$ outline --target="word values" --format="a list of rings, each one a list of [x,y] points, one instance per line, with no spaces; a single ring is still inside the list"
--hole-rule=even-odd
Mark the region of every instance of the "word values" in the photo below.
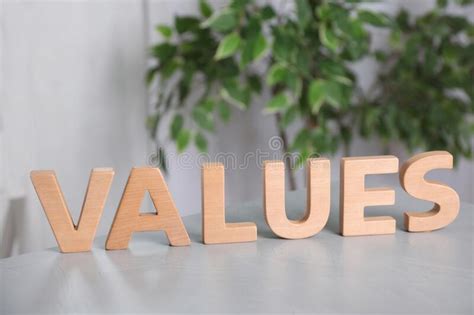
[[[340,166],[340,232],[343,236],[395,234],[395,219],[389,216],[377,217],[364,217],[365,206],[390,205],[395,204],[395,191],[389,188],[365,188],[365,176],[371,174],[399,173],[400,183],[404,190],[413,197],[434,202],[434,207],[428,211],[409,211],[404,213],[404,225],[408,232],[421,232],[439,229],[451,223],[459,212],[460,203],[458,194],[450,187],[438,182],[425,180],[425,174],[434,169],[451,169],[453,165],[453,156],[445,151],[433,151],[419,154],[406,161],[399,170],[399,160],[396,156],[343,157]],[[127,182],[106,241],[106,250],[126,249],[133,233],[143,231],[165,231],[171,246],[185,246],[190,244],[190,239],[159,168],[141,167],[132,169]],[[47,170],[31,171],[31,179],[61,251],[65,253],[87,251],[91,248],[114,175],[113,168],[95,168],[91,172],[82,210],[77,225],[73,221],[54,172]],[[285,169],[283,161],[266,161],[263,170],[263,209],[267,224],[277,236],[287,239],[299,239],[314,236],[322,230],[328,221],[330,209],[330,160],[323,158],[307,160],[307,202],[305,215],[300,220],[288,220],[285,210]],[[251,222],[226,223],[225,210],[224,166],[216,162],[202,165],[202,238],[204,244],[214,244],[256,241],[257,237],[257,226]],[[152,213],[140,213],[141,202],[148,190],[156,210]]]

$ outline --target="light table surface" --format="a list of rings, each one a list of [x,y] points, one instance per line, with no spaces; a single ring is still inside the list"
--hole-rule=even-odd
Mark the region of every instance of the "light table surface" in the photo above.
[[[0,260],[0,314],[22,312],[30,313],[181,312],[288,312],[357,313],[473,313],[473,205],[462,203],[460,213],[455,222],[441,230],[425,233],[408,233],[401,230],[403,210],[426,210],[431,204],[410,197],[396,188],[397,204],[366,209],[366,215],[391,215],[397,219],[396,234],[381,236],[343,237],[338,234],[339,206],[337,188],[333,188],[330,220],[324,230],[312,238],[300,240],[282,240],[272,234],[263,219],[262,200],[226,209],[228,221],[252,221],[258,224],[258,241],[250,243],[207,245],[201,244],[201,215],[193,215],[182,218],[193,242],[189,247],[170,247],[163,232],[134,233],[128,250],[104,251],[105,237],[97,237],[92,252],[69,254],[62,254],[55,248]],[[306,203],[305,190],[287,194],[287,213],[294,219],[302,214]]]

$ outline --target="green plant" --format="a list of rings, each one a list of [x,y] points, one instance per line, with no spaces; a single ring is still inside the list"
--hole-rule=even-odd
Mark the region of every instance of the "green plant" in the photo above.
[[[391,22],[385,15],[358,8],[358,1],[314,0],[298,0],[294,2],[294,9],[279,14],[271,4],[258,5],[252,1],[234,0],[225,8],[215,13],[205,0],[200,2],[201,17],[177,16],[173,26],[161,25],[157,27],[165,41],[152,47],[151,53],[157,62],[148,72],[148,82],[152,82],[159,73],[159,87],[155,113],[149,117],[148,124],[152,137],[156,136],[158,124],[164,115],[173,115],[169,135],[176,144],[179,151],[184,150],[192,139],[199,150],[203,151],[207,149],[206,133],[215,130],[215,112],[225,121],[229,120],[230,112],[229,106],[245,109],[251,104],[252,96],[268,88],[272,97],[265,106],[264,113],[275,114],[285,151],[299,151],[301,159],[297,163],[302,163],[312,152],[323,153],[334,153],[341,142],[348,149],[351,138],[353,108],[358,102],[356,77],[347,65],[369,54],[370,37],[365,24],[383,28]],[[286,128],[297,119],[302,122],[300,130],[294,139],[288,139]],[[160,156],[164,154],[163,147],[158,143]]]
[[[376,134],[386,143],[397,138],[410,151],[419,148],[430,150],[444,149],[450,152],[456,157],[463,156],[472,158],[471,138],[474,131],[472,116],[474,109],[474,25],[464,17],[446,13],[447,1],[438,1],[436,7],[419,17],[411,18],[406,10],[402,10],[397,14],[391,27],[390,42],[390,51],[376,51],[376,56],[382,64],[380,73],[366,103],[358,109],[359,123],[361,134],[366,137]],[[472,4],[472,0],[456,1],[462,5]]]
[[[472,157],[470,141],[473,132],[472,119],[474,92],[473,86],[474,60],[473,26],[466,18],[447,14],[445,9],[447,1],[438,1],[437,7],[420,17],[412,18],[404,9],[394,17],[362,8],[358,0],[294,0],[293,10],[274,8],[271,3],[258,4],[250,0],[234,0],[222,9],[214,12],[206,1],[200,0],[199,4],[201,16],[176,16],[173,25],[160,25],[156,28],[164,40],[151,48],[151,54],[156,62],[147,73],[147,81],[158,86],[155,111],[148,119],[147,125],[158,146],[158,163],[166,169],[163,142],[172,139],[181,153],[192,141],[200,151],[207,151],[207,134],[214,131],[216,119],[230,120],[231,106],[244,110],[252,103],[253,96],[269,92],[271,96],[262,111],[275,116],[284,152],[299,152],[298,165],[313,153],[332,154],[342,145],[347,156],[355,126],[363,137],[378,136],[385,144],[394,139],[401,141],[408,148],[445,149],[457,156]],[[381,61],[381,69],[374,86],[364,94],[349,66],[354,62],[370,55]],[[390,46],[387,51],[370,52],[370,34],[366,28],[370,26],[390,29]],[[170,117],[169,134],[156,133],[160,122],[166,116]],[[294,122],[299,129],[296,136],[290,139],[286,129]],[[287,160],[291,188],[295,187],[291,162]],[[456,0],[463,6],[474,0]]]

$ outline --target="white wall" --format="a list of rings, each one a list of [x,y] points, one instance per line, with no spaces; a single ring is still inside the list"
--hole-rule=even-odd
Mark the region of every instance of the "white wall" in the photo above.
[[[2,1],[1,22],[2,73],[1,116],[2,125],[1,138],[2,181],[3,187],[0,220],[2,239],[0,246],[0,256],[28,251],[56,244],[29,179],[29,171],[35,169],[54,169],[56,173],[74,218],[78,218],[91,167],[111,166],[117,171],[98,233],[103,234],[108,230],[129,171],[132,166],[146,164],[147,142],[144,124],[147,109],[146,90],[143,81],[145,67],[145,42],[142,3],[135,0],[103,1],[13,1]]]
[[[78,218],[90,169],[101,166],[114,166],[116,174],[99,229],[99,236],[107,233],[131,166],[145,165],[152,148],[143,125],[149,105],[149,97],[143,79],[147,64],[145,60],[147,47],[159,39],[153,29],[156,24],[171,22],[174,14],[197,12],[197,0],[74,0],[0,0],[0,253],[0,257],[53,246],[55,242],[29,179],[29,171],[35,169],[55,169],[74,218]],[[249,112],[234,111],[232,121],[227,125],[219,124],[218,133],[211,138],[210,155],[220,152],[236,153],[241,159],[246,152],[255,152],[259,149],[277,156],[268,145],[269,139],[276,134],[274,117],[261,115],[264,99],[256,100]],[[183,215],[200,212],[200,172],[199,168],[183,169],[172,159],[168,183],[180,211]],[[228,203],[233,203],[262,198],[262,172],[253,161],[248,168],[241,170],[228,170],[226,174]],[[463,200],[473,201],[473,162],[462,161],[457,171],[441,173],[441,178],[455,187]],[[391,1],[376,5],[382,9],[392,12],[401,4],[416,12],[421,12],[434,1]],[[378,144],[367,144],[357,140],[353,147],[353,155],[381,154]],[[356,67],[368,86],[374,65],[367,60]],[[333,175],[337,177],[339,165],[338,156],[332,161]],[[382,34],[375,34],[375,44],[383,46]],[[226,1],[212,1],[217,7]],[[394,152],[402,154],[395,146]],[[299,177],[301,187],[302,177],[300,172]]]

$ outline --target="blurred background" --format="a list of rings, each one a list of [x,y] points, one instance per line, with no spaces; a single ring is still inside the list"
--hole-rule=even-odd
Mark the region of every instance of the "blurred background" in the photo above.
[[[177,157],[180,151],[192,158],[205,151],[211,160],[219,153],[234,153],[241,161],[247,152],[267,152],[272,157],[285,151],[301,153],[300,161],[314,153],[332,158],[332,176],[338,181],[340,156],[395,154],[403,162],[415,152],[444,148],[456,155],[456,170],[436,172],[436,177],[455,188],[464,202],[473,202],[472,121],[473,104],[474,6],[467,1],[400,0],[350,4],[333,1],[310,1],[303,3],[286,0],[248,2],[180,0],[56,0],[1,0],[0,12],[0,258],[54,246],[54,238],[29,178],[29,171],[37,169],[54,169],[74,219],[78,219],[90,171],[93,167],[114,167],[115,176],[97,235],[105,235],[108,231],[131,167],[146,165],[165,167],[167,182],[181,215],[200,213],[200,170],[197,163],[183,168]],[[262,198],[262,172],[255,158],[243,169],[227,169],[226,174],[227,203],[234,204]],[[301,169],[293,172],[296,189],[304,189],[304,177]],[[275,135],[286,141],[276,148],[268,143]],[[202,83],[194,86],[189,76]]]

